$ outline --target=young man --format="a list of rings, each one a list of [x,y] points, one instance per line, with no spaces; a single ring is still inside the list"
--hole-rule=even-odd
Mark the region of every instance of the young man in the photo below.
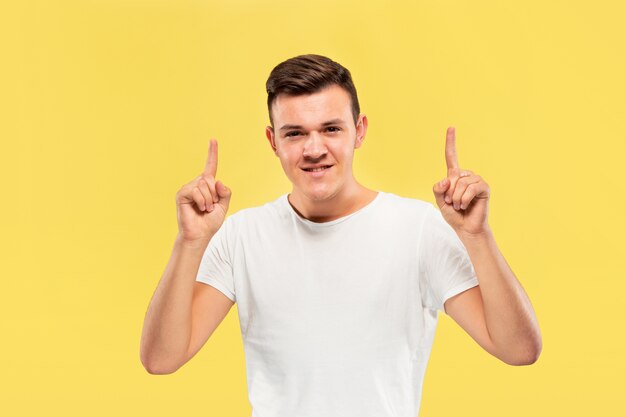
[[[355,180],[352,170],[353,152],[363,144],[367,129],[367,117],[361,113],[349,70],[329,59],[315,54],[292,58],[275,67],[267,82],[270,123],[265,134],[293,187],[292,192],[262,206],[242,210],[226,218],[231,191],[216,179],[217,142],[212,139],[205,171],[177,193],[179,232],[169,264],[149,306],[142,336],[141,361],[150,373],[172,373],[196,354],[237,301],[246,360],[249,397],[254,416],[271,417],[383,417],[415,417],[419,410],[423,379],[432,345],[439,310],[448,314],[485,350],[510,365],[533,364],[541,351],[541,336],[530,301],[497,247],[487,221],[488,186],[481,177],[457,165],[454,128],[448,129],[446,143],[447,177],[432,187],[439,210],[426,202],[366,188]]]

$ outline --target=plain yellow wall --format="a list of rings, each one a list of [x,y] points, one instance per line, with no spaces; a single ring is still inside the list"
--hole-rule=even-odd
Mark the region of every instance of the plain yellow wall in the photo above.
[[[264,84],[271,69],[282,60],[304,53],[326,54],[351,69],[370,127],[363,147],[356,152],[355,177],[369,187],[434,202],[431,186],[445,176],[444,144],[446,126],[455,125],[460,165],[481,175],[491,185],[490,223],[501,250],[530,297],[541,325],[544,347],[539,361],[530,367],[511,367],[486,353],[448,317],[442,314],[423,390],[421,416],[624,416],[624,289],[624,180],[626,64],[623,2],[615,1],[366,1],[354,1],[44,0],[3,2],[0,8],[0,99],[1,177],[0,415],[127,416],[249,416],[243,351],[236,306],[197,356],[172,376],[148,375],[139,361],[139,340],[146,308],[170,255],[177,229],[174,193],[203,170],[210,137],[219,139],[218,177],[234,191],[230,213],[272,200],[291,189],[263,134],[267,119]]]

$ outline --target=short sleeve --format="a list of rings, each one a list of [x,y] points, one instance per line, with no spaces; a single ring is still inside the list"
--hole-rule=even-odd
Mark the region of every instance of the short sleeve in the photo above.
[[[235,289],[234,282],[232,253],[234,233],[233,234],[231,217],[227,218],[211,239],[203,255],[197,275],[195,280],[212,286],[221,292],[232,301],[236,301]]]
[[[426,212],[421,232],[418,250],[420,285],[421,294],[424,306],[432,310],[439,310],[445,312],[444,305],[445,301],[453,296],[469,289],[479,284],[467,250],[454,230],[445,220],[439,210],[429,205]]]

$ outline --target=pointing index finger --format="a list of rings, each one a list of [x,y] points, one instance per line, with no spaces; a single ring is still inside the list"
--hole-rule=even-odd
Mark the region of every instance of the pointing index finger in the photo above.
[[[209,175],[215,178],[217,167],[218,154],[217,149],[217,142],[215,139],[211,139],[210,141],[208,157],[205,167],[205,174]]]
[[[445,149],[446,163],[448,170],[452,169],[459,168],[456,150],[455,127],[450,127],[447,129],[446,140],[446,145]]]

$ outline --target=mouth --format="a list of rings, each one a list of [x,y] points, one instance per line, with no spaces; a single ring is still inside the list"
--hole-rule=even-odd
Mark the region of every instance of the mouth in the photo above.
[[[311,168],[302,168],[304,171],[309,172],[319,172],[324,171],[332,167],[332,165],[325,165],[323,166]]]

